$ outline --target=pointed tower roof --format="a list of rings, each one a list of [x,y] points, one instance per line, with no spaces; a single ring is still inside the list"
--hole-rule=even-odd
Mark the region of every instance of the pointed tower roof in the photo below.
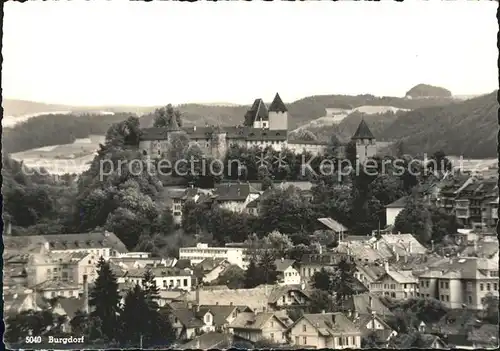
[[[252,106],[247,112],[245,115],[245,125],[250,126],[252,126],[255,121],[264,120],[262,121],[267,121],[269,116],[268,115],[268,110],[265,104],[261,98],[255,100]]]
[[[352,137],[351,139],[375,139],[374,135],[373,135],[364,119],[362,119],[355,133]]]
[[[279,93],[276,93],[274,99],[269,107],[269,111],[272,112],[286,112],[288,111],[280,96],[279,97]]]

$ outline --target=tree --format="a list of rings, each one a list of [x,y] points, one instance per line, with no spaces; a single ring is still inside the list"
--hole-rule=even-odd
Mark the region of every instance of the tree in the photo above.
[[[249,265],[246,271],[245,272],[245,276],[244,285],[246,289],[250,289],[255,287],[261,284],[262,279],[262,275],[254,259],[250,259]]]
[[[127,293],[124,303],[123,310],[120,316],[122,330],[121,341],[127,343],[139,346],[142,342],[143,337],[150,332],[149,327],[150,327],[149,314],[149,307],[143,290],[137,285]]]
[[[498,296],[495,296],[490,293],[489,294],[485,296],[483,304],[485,306],[484,313],[484,320],[491,324],[498,325],[499,315],[498,316],[499,306],[499,300]]]
[[[182,127],[182,119],[180,111],[173,108],[173,107],[170,103],[166,106],[155,110],[154,115],[154,127],[161,127],[172,128],[175,126]]]
[[[329,292],[332,290],[330,290],[332,286],[331,277],[331,273],[330,273],[324,268],[323,268],[319,271],[315,272],[312,278],[312,286],[316,289],[323,291]]]
[[[311,301],[308,308],[310,313],[320,313],[323,311],[328,312],[332,312],[334,308],[334,304],[331,296],[328,292],[320,290],[315,290],[311,295]]]
[[[409,233],[413,233],[421,243],[428,243],[432,238],[432,217],[431,213],[422,201],[414,196],[411,196],[408,201],[404,209],[396,216],[394,229],[396,232]]]
[[[345,258],[342,258],[335,267],[335,268],[331,277],[331,289],[335,292],[337,304],[342,304],[342,302],[353,295],[355,291],[354,289],[356,285],[356,278],[354,277],[354,273],[356,268],[355,264],[349,261]]]
[[[245,288],[246,272],[236,265],[232,265],[221,274],[213,284],[214,285],[226,285],[230,289],[238,289]]]
[[[91,313],[91,317],[95,317],[99,319],[102,326],[103,335],[110,341],[116,340],[118,336],[116,328],[120,309],[119,307],[120,297],[118,293],[118,285],[115,277],[108,263],[101,257],[98,262],[97,266],[98,270],[98,275],[93,288],[90,292],[89,301],[89,305],[94,308]]]
[[[271,178],[267,176],[263,178],[261,184],[261,190],[264,191],[273,187],[273,182]]]
[[[270,250],[264,250],[260,257],[258,264],[258,268],[261,276],[263,280],[263,284],[271,284],[271,285],[275,284],[278,276],[278,272],[276,271],[275,258],[274,253]]]

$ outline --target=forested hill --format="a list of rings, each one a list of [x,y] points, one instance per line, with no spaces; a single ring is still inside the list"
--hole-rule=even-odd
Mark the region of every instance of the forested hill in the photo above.
[[[498,114],[498,102],[497,97],[498,91],[465,101],[455,103],[442,107],[434,107],[419,109],[405,113],[397,119],[380,134],[383,139],[402,140],[404,143],[405,152],[412,154],[432,153],[437,150],[442,150],[448,155],[462,156],[470,158],[484,158],[497,156]]]
[[[11,128],[4,128],[2,132],[2,143],[4,152],[13,153],[51,145],[68,144],[72,143],[78,138],[85,138],[92,134],[104,135],[112,124],[125,120],[131,114],[121,113],[111,115],[95,115],[53,114],[44,115],[30,119]]]

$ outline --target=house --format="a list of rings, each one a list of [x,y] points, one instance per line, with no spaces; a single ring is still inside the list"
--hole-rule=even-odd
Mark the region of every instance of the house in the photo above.
[[[73,281],[52,280],[48,280],[33,287],[35,291],[39,294],[45,298],[50,299],[56,297],[78,297],[82,291],[82,285],[78,284]]]
[[[12,291],[8,292],[4,291],[4,316],[12,315],[16,315],[23,311],[32,310],[37,310],[37,306],[36,297],[32,290],[28,289],[18,291]]]
[[[192,286],[192,273],[189,271],[177,268],[165,267],[158,266],[151,268],[141,268],[128,270],[125,277],[125,283],[137,284],[142,287],[142,280],[146,271],[149,270],[154,274],[156,285],[160,290],[173,289],[180,289],[190,291]]]
[[[472,342],[472,346],[476,349],[497,348],[499,347],[499,326],[491,324],[482,324],[479,328],[475,328],[468,332],[468,341]]]
[[[253,188],[250,184],[246,183],[241,184],[229,183],[224,184],[217,184],[214,191],[214,196],[215,200],[221,208],[234,212],[244,212],[244,210],[249,203],[256,199],[260,196],[260,192]]]
[[[328,217],[329,218],[319,218],[318,221],[324,225],[329,229],[333,231],[334,231],[334,233],[339,235],[339,242],[343,240],[344,236],[348,234],[348,228],[343,225],[337,221],[333,219]]]
[[[86,251],[70,251],[66,252],[51,252],[44,254],[34,254],[30,255],[27,267],[28,282],[31,286],[40,284],[47,281],[51,281],[74,282],[75,285],[83,284],[83,276],[87,275],[91,283],[97,276],[96,267],[98,259],[96,255]]]
[[[229,326],[229,330],[234,334],[244,339],[254,342],[262,340],[267,340],[273,343],[280,344],[285,344],[287,340],[286,334],[288,325],[274,313],[270,312],[264,312],[256,313],[250,312],[243,312],[238,314],[236,318],[231,323]]]
[[[443,349],[448,348],[448,345],[438,336],[431,334],[425,334],[419,333],[417,334],[401,334],[394,337],[390,339],[389,346],[390,348],[407,349],[415,348],[424,349]]]
[[[219,349],[219,350],[232,348],[245,349],[251,349],[253,345],[236,340],[238,339],[234,335],[230,333],[210,332],[203,334],[196,337],[192,340],[186,343],[179,345],[173,345],[174,349],[187,350],[191,350],[195,349],[204,350]]]
[[[495,296],[499,296],[498,260],[474,257],[456,257],[438,262],[430,266],[428,270],[418,276],[419,286],[419,292],[421,297],[432,297],[438,299],[446,306],[450,308],[462,308],[464,305],[471,309],[480,310],[484,308],[483,301],[488,294]]]
[[[361,338],[362,334],[359,328],[342,313],[320,313],[318,314],[305,314],[296,321],[293,325],[289,327],[289,335],[291,342],[294,346],[311,346],[317,348],[346,349],[359,349],[361,346]]]
[[[384,320],[383,318],[375,313],[370,314],[362,314],[355,317],[351,319],[356,327],[361,331],[363,337],[368,337],[371,333],[375,335],[378,342],[381,346],[386,346],[391,338],[397,335],[397,332],[390,327]]]
[[[385,273],[385,269],[383,264],[370,263],[372,264],[356,261],[356,268],[354,273],[354,277],[356,278],[363,284],[369,289],[371,284],[372,283],[379,279]]]
[[[86,252],[92,254],[98,259],[102,256],[105,260],[111,257],[117,257],[124,253],[128,252],[127,248],[119,238],[113,233],[105,231],[101,232],[70,234],[39,235],[15,237],[8,237],[4,242],[5,248],[9,250],[16,250],[24,251],[23,248],[27,249],[32,248],[37,246],[42,249],[42,253],[48,252],[53,253],[67,253]]]
[[[195,188],[180,189],[176,189],[164,188],[160,196],[160,201],[164,207],[170,209],[173,217],[174,223],[179,225],[182,221],[183,207],[187,201],[191,200],[196,202],[200,196],[201,192],[199,189]]]
[[[382,295],[397,299],[402,299],[417,296],[418,288],[418,280],[413,275],[412,271],[395,271],[389,268],[389,265],[386,261],[385,266],[385,273],[374,282],[370,284],[370,292],[381,296]]]
[[[189,340],[202,333],[217,331],[218,332],[226,331],[228,327],[235,319],[240,312],[247,312],[251,310],[245,306],[200,305],[195,303],[187,303],[185,304],[178,304],[170,305],[172,325],[176,331],[177,339],[184,340]]]
[[[215,259],[211,258],[206,258],[194,267],[194,273],[197,279],[205,283],[209,283],[216,280],[222,274],[231,266],[230,262],[224,259],[219,258]]]
[[[248,306],[253,312],[263,312],[276,311],[286,307],[291,307],[293,306],[302,307],[308,304],[309,300],[309,291],[305,289],[305,286],[269,285],[262,285],[252,289],[218,289],[214,290],[207,287],[199,288],[195,291],[188,292],[185,296],[186,301],[198,302],[199,304],[204,305]]]
[[[322,268],[328,269],[332,269],[336,265],[343,259],[353,261],[353,257],[347,254],[336,252],[327,252],[329,253],[311,254],[303,254],[300,265],[300,275],[303,280],[310,280],[316,272],[319,272]]]
[[[258,216],[260,215],[261,201],[262,200],[260,197],[253,200],[246,205],[246,213],[247,213],[254,216]]]
[[[381,301],[380,297],[372,293],[364,293],[350,296],[347,300],[343,302],[343,311],[346,315],[352,319],[359,317],[357,316],[369,315],[371,316],[374,312],[378,317],[384,318],[393,316],[393,314],[385,304]]]
[[[283,258],[275,260],[276,271],[278,272],[278,277],[280,284],[289,285],[297,285],[301,283],[301,278],[298,269],[294,268],[295,260],[284,259]]]
[[[395,223],[396,218],[401,211],[405,208],[407,203],[408,203],[409,197],[410,196],[405,196],[391,203],[386,206],[386,225],[394,225]]]

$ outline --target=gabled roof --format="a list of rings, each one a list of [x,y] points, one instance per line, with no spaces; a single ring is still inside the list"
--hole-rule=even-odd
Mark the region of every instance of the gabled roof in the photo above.
[[[351,139],[355,140],[356,139],[375,139],[375,138],[364,119],[362,119],[354,135],[353,135]]]
[[[336,233],[343,232],[347,231],[348,229],[337,221],[333,219],[328,217],[329,218],[320,218],[317,220],[326,226],[330,229],[336,232]]]
[[[361,333],[359,329],[355,326],[353,322],[348,319],[343,313],[337,312],[333,313],[305,314],[294,323],[294,325],[299,321],[303,319],[307,320],[311,325],[315,327],[320,334],[324,336],[328,336],[337,335],[341,333]]]
[[[252,312],[243,312],[238,314],[235,320],[230,324],[229,328],[241,329],[260,330],[264,327],[266,322],[273,318],[279,322],[285,329],[287,326],[281,319],[276,317],[274,313],[266,312],[262,312],[256,314]]]
[[[269,107],[269,111],[272,112],[286,112],[288,111],[286,107],[278,93],[277,92],[274,98],[274,99]]]
[[[225,184],[217,184],[215,190],[214,194],[217,198],[218,201],[245,201],[251,193],[258,193],[258,191],[254,189],[248,184],[241,184],[227,183]]]
[[[283,272],[290,267],[295,263],[295,260],[285,259],[277,259],[275,260],[276,270],[278,272]]]

